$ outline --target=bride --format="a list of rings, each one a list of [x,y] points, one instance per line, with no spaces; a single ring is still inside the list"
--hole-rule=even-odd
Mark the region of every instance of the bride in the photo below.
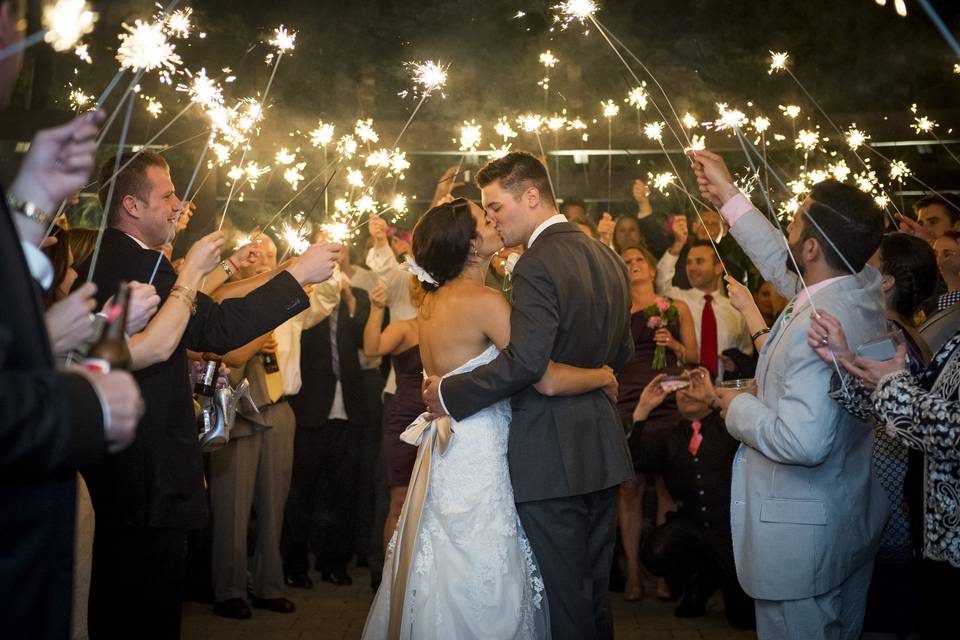
[[[511,413],[509,401],[500,401],[459,422],[446,417],[431,421],[424,414],[402,434],[404,440],[420,446],[400,521],[388,547],[382,583],[375,598],[363,632],[363,639],[413,639],[417,640],[467,638],[524,639],[550,637],[547,599],[533,554],[517,515],[506,459]],[[504,245],[479,206],[462,198],[433,207],[415,225],[412,249],[417,261],[409,260],[409,267],[427,293],[418,312],[421,355],[427,375],[447,376],[466,372],[493,360],[510,342],[510,306],[500,292],[484,287],[484,276],[492,256]],[[552,362],[535,389],[546,395],[574,395],[602,388],[613,397],[616,393],[616,380],[610,368],[582,369]]]

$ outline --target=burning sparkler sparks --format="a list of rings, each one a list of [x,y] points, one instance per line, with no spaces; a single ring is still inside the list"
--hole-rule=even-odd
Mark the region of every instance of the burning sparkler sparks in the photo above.
[[[835,180],[842,182],[845,182],[850,175],[851,171],[845,161],[841,159],[837,163],[828,165],[828,170]]]
[[[912,170],[901,160],[894,160],[890,162],[889,173],[889,178],[895,182],[902,183],[904,179],[912,174]]]
[[[658,174],[648,173],[648,183],[663,194],[665,195],[669,195],[668,188],[674,184],[675,176],[672,172],[663,172]]]
[[[517,133],[510,124],[506,116],[501,116],[498,120],[494,127],[495,132],[502,138],[505,143],[510,139],[517,137]]]
[[[132,27],[124,22],[122,26],[126,32],[118,35],[121,43],[117,50],[116,59],[120,62],[121,68],[137,71],[147,71],[160,70],[161,79],[169,83],[170,74],[183,62],[179,55],[175,53],[175,46],[168,41],[162,22],[148,23],[136,19]]]
[[[373,120],[369,118],[365,120],[357,120],[354,131],[354,133],[360,141],[368,143],[374,143],[379,142],[379,136],[373,128]]]
[[[315,129],[309,132],[311,144],[317,148],[322,148],[329,144],[333,140],[335,129],[334,125],[320,121]]]
[[[95,96],[84,93],[81,89],[74,89],[68,94],[68,99],[71,106],[75,111],[80,111],[92,104]]]
[[[894,0],[894,8],[896,12],[899,16],[904,17],[907,15],[907,10],[906,5],[904,0]],[[886,0],[876,0],[876,4],[880,6],[886,6],[887,3]]]
[[[750,121],[742,111],[734,109],[728,109],[725,103],[717,103],[719,118],[713,123],[713,127],[718,130],[739,129]]]
[[[71,48],[85,35],[91,32],[99,15],[91,10],[86,0],[59,0],[55,3],[47,6],[43,11],[42,22],[45,31],[44,40],[49,43],[57,51],[65,51]]]
[[[301,255],[310,247],[307,230],[301,227],[295,227],[285,220],[281,226],[280,236],[287,245],[290,251],[297,255]]]
[[[548,50],[540,54],[539,59],[540,63],[545,67],[549,69],[555,67],[559,61],[557,57],[549,50]]]
[[[351,135],[343,135],[337,143],[336,151],[342,156],[347,159],[352,158],[356,153],[358,149],[358,143],[355,137]]]
[[[619,113],[620,108],[613,99],[609,99],[609,100],[601,102],[603,116],[609,119],[610,118],[616,117]]]
[[[74,51],[75,55],[82,61],[88,64],[92,64],[92,59],[89,53],[89,45],[83,43],[79,43],[75,46]]]
[[[786,70],[786,65],[789,55],[787,52],[778,52],[770,51],[771,59],[770,66],[768,70],[768,74],[772,74],[775,72]]]
[[[561,24],[561,29],[565,29],[575,21],[583,24],[588,20],[592,18],[598,9],[597,3],[592,0],[567,0],[558,4],[552,8],[557,12],[555,15],[555,21]]]
[[[644,134],[648,139],[662,143],[662,133],[666,123],[660,122],[653,122],[645,125],[644,128]]]
[[[282,147],[275,153],[275,161],[277,165],[288,166],[296,162],[296,154],[291,152],[286,147]]]
[[[752,122],[754,130],[758,133],[764,133],[768,129],[770,125],[770,121],[767,117],[763,116],[758,116]]]
[[[407,197],[403,194],[396,194],[392,200],[390,206],[396,213],[401,214],[406,213],[408,209],[408,201]]]
[[[801,129],[798,133],[795,142],[795,149],[802,149],[805,151],[813,151],[818,145],[820,141],[820,133],[816,130],[811,130]]]
[[[681,120],[683,124],[687,129],[691,129],[699,126],[698,119],[688,112],[684,114]]]
[[[633,87],[628,93],[625,102],[638,110],[645,110],[648,104],[649,94],[645,88],[646,84],[644,81],[641,86]]]
[[[146,103],[146,111],[156,120],[163,111],[163,106],[156,98],[144,95],[142,97]]]
[[[433,61],[428,61],[422,62],[412,62],[406,64],[411,70],[415,88],[418,88],[420,92],[424,97],[437,90],[442,91],[447,79],[447,68]]]
[[[189,38],[193,28],[191,17],[193,12],[192,8],[185,8],[176,10],[164,16],[160,16],[162,19],[168,33],[173,37],[184,39]]]
[[[546,120],[546,125],[549,130],[555,132],[555,133],[561,130],[568,122],[566,117],[561,115],[555,114]]]
[[[478,149],[482,136],[482,126],[477,124],[474,119],[468,122],[466,120],[460,128],[459,145],[459,151],[474,152]]]
[[[856,128],[855,122],[845,133],[845,137],[847,144],[850,148],[850,149],[855,151],[869,140],[871,136],[868,134]]]
[[[350,186],[355,188],[359,188],[363,187],[364,183],[364,179],[362,171],[356,169],[348,168],[347,171],[347,182]]]
[[[289,183],[291,187],[295,190],[299,189],[300,182],[305,178],[302,172],[306,165],[306,162],[300,162],[286,168],[283,174],[284,180]]]
[[[274,30],[274,36],[267,42],[276,48],[281,54],[285,53],[294,49],[297,32],[288,32],[282,24]]]
[[[543,117],[537,114],[529,113],[520,116],[516,119],[518,124],[524,132],[531,133],[538,133],[543,126]]]
[[[919,134],[923,133],[930,134],[934,132],[932,131],[940,125],[937,122],[929,118],[925,115],[921,115],[914,118],[914,124],[910,126]],[[912,113],[916,115],[918,112],[917,105],[913,104],[910,109]]]
[[[787,118],[795,119],[799,116],[801,112],[801,108],[797,105],[779,105],[780,110]]]

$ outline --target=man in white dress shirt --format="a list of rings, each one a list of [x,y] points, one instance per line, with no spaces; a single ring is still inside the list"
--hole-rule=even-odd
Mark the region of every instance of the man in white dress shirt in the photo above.
[[[700,352],[700,363],[711,371],[714,377],[722,375],[720,355],[730,349],[736,349],[749,356],[753,353],[752,341],[742,314],[734,308],[720,287],[724,269],[710,241],[697,240],[689,246],[685,268],[691,288],[683,289],[672,284],[679,256],[687,242],[686,226],[675,227],[675,241],[658,262],[655,284],[658,294],[687,302],[695,321],[695,330]]]

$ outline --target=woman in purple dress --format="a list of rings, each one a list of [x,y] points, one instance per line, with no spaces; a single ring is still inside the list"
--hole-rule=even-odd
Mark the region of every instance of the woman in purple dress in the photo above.
[[[370,314],[364,330],[364,353],[369,357],[391,355],[396,379],[396,392],[385,409],[382,455],[386,468],[387,482],[390,494],[388,514],[384,526],[383,543],[386,550],[400,515],[417,453],[417,448],[400,440],[400,434],[426,409],[421,398],[423,371],[419,349],[419,335],[416,317],[407,320],[393,321],[381,331],[387,299],[387,291],[381,284],[370,291],[371,307]]]
[[[654,287],[657,260],[645,249],[633,247],[624,250],[621,255],[627,266],[632,296],[632,330],[636,354],[618,376],[619,388],[618,407],[626,429],[630,432],[629,441],[634,460],[643,459],[638,454],[642,433],[632,431],[634,411],[643,389],[659,373],[678,373],[687,363],[695,366],[698,352],[693,318],[686,303],[657,296]],[[642,524],[642,501],[649,469],[635,466],[636,477],[621,484],[618,505],[619,526],[627,564],[625,600],[638,601],[643,595],[639,572],[639,547]],[[673,428],[678,418],[677,408],[671,395],[644,423],[644,432]],[[661,523],[673,503],[661,479],[657,477],[658,510],[657,523]],[[666,588],[662,584],[658,591],[666,596]]]

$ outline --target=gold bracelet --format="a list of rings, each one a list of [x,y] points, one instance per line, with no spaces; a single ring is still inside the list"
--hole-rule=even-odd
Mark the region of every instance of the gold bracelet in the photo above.
[[[174,285],[171,290],[171,294],[175,292],[180,292],[188,298],[192,303],[195,299],[197,291],[191,288],[181,285]]]
[[[197,311],[197,306],[195,302],[179,291],[171,291],[169,297],[177,299],[186,304],[190,311],[191,315],[195,315]]]

